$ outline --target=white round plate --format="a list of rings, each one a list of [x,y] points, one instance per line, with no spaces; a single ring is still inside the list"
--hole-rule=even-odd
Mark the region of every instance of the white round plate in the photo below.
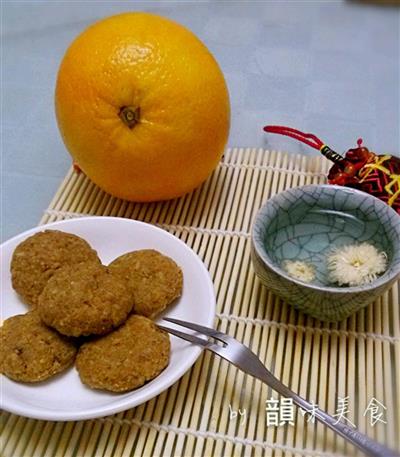
[[[86,217],[56,222],[29,230],[0,245],[1,261],[1,316],[3,320],[13,315],[25,313],[29,308],[21,302],[11,285],[9,267],[12,254],[16,246],[28,236],[45,229],[56,229],[75,234],[87,240],[98,253],[102,261],[106,265],[119,255],[134,250],[150,248],[155,249],[175,260],[182,269],[184,278],[183,294],[163,315],[173,317],[207,326],[213,326],[216,305],[213,285],[207,270],[195,253],[182,241],[165,231],[152,225],[128,219],[109,217]],[[169,365],[160,375],[142,387],[124,394],[115,394],[89,389],[81,383],[77,372],[74,367],[47,381],[35,384],[27,384],[14,382],[1,375],[1,407],[9,412],[28,417],[47,420],[79,420],[105,416],[128,409],[147,401],[165,390],[181,377],[192,365],[200,355],[202,349],[171,335],[171,355]],[[166,326],[175,326],[165,322]]]

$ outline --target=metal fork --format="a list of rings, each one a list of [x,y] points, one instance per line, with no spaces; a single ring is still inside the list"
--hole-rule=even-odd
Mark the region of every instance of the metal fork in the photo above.
[[[374,441],[354,428],[340,422],[325,412],[317,408],[312,404],[295,393],[280,381],[266,368],[258,357],[247,347],[232,337],[219,331],[193,323],[171,318],[163,317],[164,320],[193,330],[217,341],[216,342],[199,338],[194,335],[185,333],[175,329],[162,326],[158,324],[158,327],[178,337],[200,346],[216,354],[232,363],[240,369],[267,384],[285,398],[291,398],[295,404],[307,412],[313,411],[317,419],[357,447],[367,455],[373,457],[400,457],[400,455],[384,446]]]

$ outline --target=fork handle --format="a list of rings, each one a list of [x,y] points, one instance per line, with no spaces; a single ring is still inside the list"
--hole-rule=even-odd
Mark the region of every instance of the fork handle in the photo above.
[[[400,455],[397,453],[371,439],[356,429],[338,421],[327,413],[317,408],[315,411],[315,416],[319,421],[327,426],[357,447],[367,455],[371,457],[400,457]],[[311,411],[316,407],[291,390],[269,372],[262,371],[254,374],[257,378],[264,382],[286,398],[292,398],[295,404],[304,410]]]

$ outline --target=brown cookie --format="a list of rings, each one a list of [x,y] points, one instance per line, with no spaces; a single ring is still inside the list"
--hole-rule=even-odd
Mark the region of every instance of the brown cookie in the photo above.
[[[141,315],[151,318],[155,317],[165,309],[170,303],[181,295],[183,284],[183,276],[182,271],[178,265],[170,258],[155,250],[148,249],[131,252],[122,255],[113,261],[109,266],[111,270],[126,279],[132,291],[134,299],[134,312]]]
[[[76,264],[81,262],[94,261],[100,262],[96,253],[85,240],[75,235],[55,230],[47,230],[37,233],[26,239],[17,246],[13,254],[11,262],[11,270],[12,286],[27,304],[35,306],[42,291],[47,282],[52,276],[61,266],[69,264]]]
[[[164,368],[168,365],[170,352],[170,344],[169,335],[157,327],[152,321],[145,317],[137,315],[131,315],[126,322],[114,332],[90,342],[83,344],[78,353],[76,364],[82,382],[92,388],[118,392],[128,391],[139,387],[159,375]]]
[[[125,280],[114,274],[106,267],[95,262],[87,262],[74,265],[67,265],[59,269],[49,280],[39,298],[38,309],[40,316],[44,323],[54,328],[64,335],[77,336],[107,333],[124,322],[132,308],[132,295]]]
[[[37,382],[42,381],[64,370],[73,363],[77,350],[75,344],[68,339],[42,323],[36,309],[26,314],[13,316],[6,320],[0,330],[0,371],[8,377],[16,381],[29,382]]]

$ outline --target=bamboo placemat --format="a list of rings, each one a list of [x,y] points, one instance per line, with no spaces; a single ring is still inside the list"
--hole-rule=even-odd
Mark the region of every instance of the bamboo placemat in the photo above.
[[[348,412],[344,416],[370,436],[396,449],[400,449],[400,312],[398,283],[376,302],[341,323],[325,324],[294,310],[260,285],[253,271],[250,259],[250,230],[255,213],[265,200],[288,187],[324,182],[329,163],[325,159],[251,149],[231,149],[226,151],[221,163],[206,183],[191,194],[171,201],[147,204],[134,204],[114,198],[101,191],[83,175],[70,170],[40,222],[44,223],[85,215],[104,215],[131,218],[158,225],[186,242],[202,259],[210,272],[217,296],[216,327],[232,335],[252,348],[277,377],[297,392],[332,414],[338,413],[338,397],[348,397]],[[267,426],[266,399],[280,398],[266,386],[215,356],[204,352],[189,372],[165,392],[143,405],[109,417],[77,422],[49,422],[29,419],[6,413],[2,417],[2,455],[6,457],[55,456],[271,456],[325,456],[354,455],[354,448],[319,424],[310,422],[295,408],[295,425]],[[367,407],[372,398],[379,401],[388,409],[382,409],[382,422],[371,425]],[[247,416],[234,415],[239,410]]]

